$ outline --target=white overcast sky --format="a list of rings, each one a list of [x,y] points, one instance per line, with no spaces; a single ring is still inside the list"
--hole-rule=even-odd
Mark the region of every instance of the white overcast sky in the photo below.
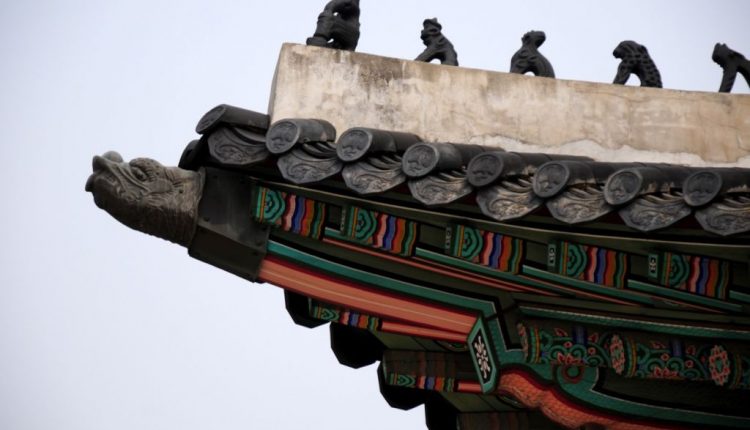
[[[422,409],[406,413],[389,408],[379,394],[374,366],[357,371],[338,365],[330,349],[327,329],[309,330],[293,325],[284,308],[282,291],[272,286],[253,285],[189,258],[183,248],[128,230],[97,208],[83,189],[92,156],[115,148],[127,158],[147,156],[175,165],[201,114],[221,102],[265,112],[278,50],[283,42],[305,42],[325,1],[66,0],[0,1],[0,175],[2,243],[0,250],[0,430],[340,429],[424,429]],[[710,59],[716,41],[750,55],[750,2],[745,0],[551,1],[426,1],[362,0],[360,52],[411,59],[423,50],[419,36],[423,18],[438,17],[457,49],[462,66],[505,71],[526,30],[546,30],[548,40],[541,50],[553,64],[559,78],[611,82],[619,63],[610,54],[620,40],[633,39],[647,46],[660,69],[666,88],[716,92],[722,72]],[[748,93],[748,85],[738,78],[736,91]]]

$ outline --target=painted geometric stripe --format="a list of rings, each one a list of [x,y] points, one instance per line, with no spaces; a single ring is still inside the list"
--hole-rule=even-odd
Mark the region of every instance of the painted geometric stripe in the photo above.
[[[381,323],[380,318],[363,314],[345,309],[340,309],[315,302],[310,309],[310,315],[314,318],[321,320],[358,328],[375,331],[379,330]]]
[[[356,242],[402,256],[409,256],[413,254],[417,238],[418,226],[416,222],[386,214],[352,206],[347,208],[344,215],[342,230],[347,237]]]
[[[563,242],[558,245],[550,245],[549,253],[551,269],[564,276],[611,287],[624,288],[628,271],[628,254],[599,247]]]
[[[730,266],[729,262],[709,258],[670,253],[649,255],[649,275],[651,279],[664,286],[702,296],[720,299],[726,299],[728,292],[729,283],[731,278]]]
[[[390,373],[387,378],[388,384],[390,385],[408,388],[442,392],[451,392],[456,391],[456,382],[455,378],[443,377],[408,375],[403,375],[396,373]]]
[[[390,385],[425,390],[444,392],[458,392],[459,382],[463,381],[473,383],[476,377],[471,363],[464,354],[401,350],[386,350],[383,356],[382,363],[382,371],[386,381]]]
[[[325,221],[326,208],[323,203],[294,194],[270,189],[265,187],[257,187],[255,206],[252,211],[255,219],[263,223],[275,226],[283,230],[303,236],[317,239],[321,237]]]
[[[518,273],[521,269],[524,251],[524,242],[519,239],[497,233],[485,231],[461,225],[449,226],[446,244],[449,255],[509,273]]]

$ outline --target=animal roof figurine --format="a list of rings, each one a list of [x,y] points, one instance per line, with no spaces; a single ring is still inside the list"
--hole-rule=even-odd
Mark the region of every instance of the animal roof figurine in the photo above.
[[[531,72],[537,76],[554,78],[555,74],[552,66],[545,56],[540,53],[537,49],[546,41],[546,34],[542,31],[530,31],[525,34],[522,39],[522,47],[512,56],[510,73],[515,73],[524,74]]]
[[[614,57],[622,60],[613,83],[623,85],[627,82],[631,74],[635,74],[640,79],[642,87],[649,87],[662,88],[662,83],[660,74],[646,47],[633,41],[622,41],[613,52]]]
[[[359,0],[332,0],[326,6],[323,11],[319,16],[316,31],[313,37],[307,39],[307,45],[325,47],[353,51],[356,49],[360,35],[360,26],[359,19],[360,15]]]
[[[423,23],[423,29],[421,33],[421,38],[426,47],[422,54],[417,57],[415,61],[430,62],[435,59],[440,60],[442,64],[449,65],[458,66],[457,54],[452,44],[442,33],[442,26],[438,21],[436,17],[432,19],[426,19]]]
[[[724,70],[723,77],[719,92],[731,92],[735,82],[738,72],[742,74],[750,86],[750,62],[741,54],[731,49],[725,44],[716,43],[712,57],[713,61],[720,65]]]

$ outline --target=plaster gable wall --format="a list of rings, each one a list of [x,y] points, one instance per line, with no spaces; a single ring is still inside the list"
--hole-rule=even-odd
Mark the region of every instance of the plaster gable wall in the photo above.
[[[340,133],[352,127],[359,126],[415,133],[428,142],[475,143],[513,151],[579,154],[591,156],[601,161],[648,161],[704,166],[736,165],[750,168],[750,95],[691,92],[551,79],[416,62],[323,48],[286,44],[281,50],[268,111],[274,121],[285,118],[318,118],[330,121]]]

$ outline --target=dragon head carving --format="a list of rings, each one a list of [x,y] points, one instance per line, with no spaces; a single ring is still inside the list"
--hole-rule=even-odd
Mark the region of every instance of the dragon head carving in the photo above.
[[[185,170],[175,167],[165,167],[155,160],[144,158],[137,158],[126,164],[117,152],[109,152],[101,156],[95,156],[93,160],[93,172],[86,184],[86,191],[93,193],[96,205],[130,228],[188,247],[193,237],[197,220],[198,205],[202,194],[204,179],[202,173]]]

